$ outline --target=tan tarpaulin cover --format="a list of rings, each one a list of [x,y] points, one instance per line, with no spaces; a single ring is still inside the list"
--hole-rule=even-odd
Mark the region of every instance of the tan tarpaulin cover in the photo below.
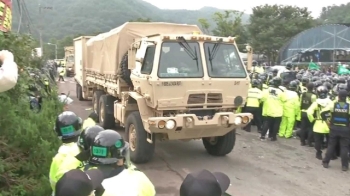
[[[195,31],[202,32],[199,27],[195,25],[177,24],[171,23],[153,22],[149,23],[137,22],[128,22],[108,32],[100,34],[90,39],[87,43],[87,65],[86,70],[96,72],[100,74],[116,75],[119,69],[118,68],[122,58],[126,53],[131,45],[134,41],[134,39],[156,34],[185,34],[192,33]]]

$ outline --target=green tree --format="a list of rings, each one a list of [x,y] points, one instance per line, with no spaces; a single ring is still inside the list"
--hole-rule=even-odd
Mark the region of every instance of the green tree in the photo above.
[[[216,25],[212,32],[215,36],[230,37],[228,36],[235,37],[236,37],[236,41],[241,51],[244,47],[244,44],[246,44],[248,40],[248,35],[245,27],[242,22],[242,19],[243,13],[241,12],[230,10],[231,11],[218,12],[214,13],[213,17],[212,17]],[[210,27],[208,20],[202,18],[198,20],[203,31],[208,34]]]
[[[319,18],[319,22],[323,23],[350,23],[350,13],[349,15],[350,7],[350,3],[346,3],[348,4],[335,5],[331,6],[323,7]]]
[[[20,71],[17,84],[14,88],[6,92],[0,93],[0,107],[2,112],[0,112],[0,126],[1,130],[0,143],[0,196],[26,196],[49,195],[51,191],[48,177],[49,169],[52,158],[57,151],[59,144],[56,134],[52,130],[56,117],[63,107],[58,107],[57,97],[57,93],[44,97],[43,110],[39,113],[35,113],[29,109],[28,88],[28,84],[33,84],[33,79],[26,70],[28,67],[39,68],[42,66],[42,62],[35,58],[32,58],[31,53],[35,43],[30,37],[10,34],[0,35],[0,48],[7,49],[13,52],[19,68],[24,70]]]
[[[130,20],[129,22],[151,22],[151,19],[149,18],[138,18],[134,20]]]
[[[313,18],[311,17],[310,13],[307,8],[301,8],[293,6],[269,5],[265,5],[259,6],[253,8],[253,12],[250,18],[250,24],[248,25],[248,29],[250,36],[250,43],[256,52],[257,53],[265,54],[268,57],[269,61],[274,61],[277,56],[278,50],[288,41],[294,36],[302,31],[312,27],[314,24]]]

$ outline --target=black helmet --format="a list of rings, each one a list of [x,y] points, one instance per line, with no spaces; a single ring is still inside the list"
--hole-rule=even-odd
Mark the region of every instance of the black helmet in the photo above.
[[[310,82],[310,79],[307,77],[302,77],[301,81],[304,87],[305,86]]]
[[[55,126],[55,130],[58,136],[61,137],[62,140],[72,139],[78,137],[80,134],[82,126],[82,119],[79,117],[73,112],[69,111],[66,111],[62,113],[57,117]]]
[[[328,92],[328,89],[324,86],[321,86],[317,87],[317,88],[316,92],[318,96],[320,99],[324,99],[327,98],[329,90]]]
[[[329,82],[327,81],[323,83],[323,87],[324,86],[329,90],[333,89],[332,88],[332,84]]]
[[[340,84],[345,84],[346,82],[346,78],[343,76],[342,76],[338,78],[337,83]]]
[[[291,70],[293,66],[291,62],[288,62],[286,65],[286,69],[290,70],[290,68]]]
[[[288,89],[294,91],[296,91],[298,87],[298,83],[295,81],[291,81],[289,84]]]
[[[347,84],[338,84],[338,91],[345,90],[346,92],[347,88]]]
[[[101,127],[102,126],[96,125],[89,127],[83,131],[81,133],[79,137],[78,144],[78,145],[81,149],[88,150],[92,145],[94,141],[96,136],[101,132],[105,130]]]
[[[259,80],[264,83],[267,81],[267,75],[265,74],[260,74],[259,76]]]
[[[252,85],[252,87],[259,87],[260,83],[261,82],[257,79],[253,79],[251,83]]]
[[[273,73],[277,74],[279,71],[278,69],[273,69],[272,72]]]
[[[113,130],[104,130],[106,131],[99,132],[95,138],[95,139],[91,147],[91,156],[89,161],[91,164],[100,165],[109,165],[117,163],[120,160],[125,160],[126,157],[129,152],[129,143],[124,141],[124,140],[121,135],[117,132]]]
[[[272,80],[272,84],[275,88],[276,87],[280,86],[282,81],[280,77],[274,77]]]
[[[258,62],[254,60],[252,63],[252,66],[257,66],[258,64]]]
[[[98,114],[96,112],[92,112],[91,114],[90,112],[89,118],[90,118],[96,122],[100,121],[99,120]]]

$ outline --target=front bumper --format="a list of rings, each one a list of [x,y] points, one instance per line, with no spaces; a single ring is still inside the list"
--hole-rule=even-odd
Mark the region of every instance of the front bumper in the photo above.
[[[253,119],[253,115],[250,113],[242,113],[224,112],[220,112],[212,116],[206,116],[199,118],[194,114],[179,114],[172,117],[150,117],[144,125],[148,126],[151,133],[165,133],[168,135],[168,139],[172,140],[179,139],[191,139],[207,137],[211,137],[222,136],[226,134],[234,129],[241,128],[245,126]]]

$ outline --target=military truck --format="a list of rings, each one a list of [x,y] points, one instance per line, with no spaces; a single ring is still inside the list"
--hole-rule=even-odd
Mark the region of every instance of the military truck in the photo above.
[[[125,139],[129,142],[131,159],[135,163],[146,163],[153,157],[156,141],[175,140],[188,141],[194,139],[201,139],[205,148],[209,154],[216,156],[223,156],[231,152],[234,148],[237,128],[242,128],[252,120],[252,115],[248,113],[234,113],[237,108],[244,105],[247,97],[250,80],[237,48],[234,37],[219,37],[204,35],[198,26],[192,25],[165,23],[150,23],[128,22],[117,28],[105,33],[92,37],[79,37],[74,40],[76,69],[77,96],[80,100],[92,99],[93,108],[99,115],[100,124],[106,128],[113,128],[117,125],[125,128]]]
[[[74,47],[72,46],[67,46],[69,47],[64,47],[65,55],[65,62],[66,74],[68,77],[73,76],[74,76]]]

